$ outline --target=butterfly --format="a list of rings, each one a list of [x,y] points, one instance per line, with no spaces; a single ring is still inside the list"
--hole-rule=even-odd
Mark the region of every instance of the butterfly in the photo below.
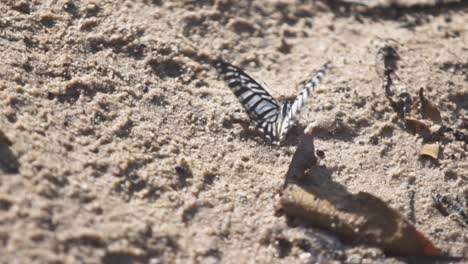
[[[259,84],[252,78],[240,69],[228,63],[221,61],[216,61],[215,67],[244,107],[251,120],[256,124],[256,128],[269,140],[274,144],[278,145],[283,142],[289,129],[292,127],[299,112],[314,89],[324,77],[329,66],[330,61],[323,65],[305,85],[301,92],[294,100],[280,103],[276,100]]]

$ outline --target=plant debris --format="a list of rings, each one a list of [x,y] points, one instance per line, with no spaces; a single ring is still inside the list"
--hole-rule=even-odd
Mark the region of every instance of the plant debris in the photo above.
[[[365,243],[381,247],[387,253],[399,255],[440,256],[440,251],[432,243],[398,212],[387,205],[384,201],[366,192],[361,192],[354,194],[347,192],[345,188],[339,184],[329,180],[326,187],[310,185],[305,186],[299,185],[298,179],[314,173],[311,169],[317,162],[314,152],[313,137],[313,130],[309,125],[303,138],[292,159],[281,194],[279,211],[284,212],[287,216],[298,218],[308,224],[334,232],[343,239],[354,242]]]
[[[424,138],[429,138],[431,135],[431,122],[427,122],[427,121],[410,118],[405,118],[405,122],[406,128],[414,134],[419,134]]]
[[[459,141],[463,141],[464,143],[468,144],[468,135],[463,132],[459,130],[454,129],[450,127],[444,126],[442,126],[439,132],[441,133],[439,134],[446,136],[446,134],[451,134],[455,140]]]
[[[406,87],[401,84],[397,75],[396,76],[396,71],[398,67],[397,63],[400,58],[397,52],[396,48],[387,41],[386,40],[382,46],[379,49],[376,56],[376,62],[375,67],[377,73],[382,80],[385,94],[391,105],[399,115],[403,119],[411,110],[412,100],[411,96],[407,91]]]
[[[313,187],[303,188],[296,185],[289,185],[283,192],[280,202],[281,208],[287,215],[301,218],[314,226],[328,230],[337,234],[344,239],[348,241],[365,243],[381,247],[385,251],[390,254],[401,255],[437,256],[441,253],[432,243],[398,212],[388,206],[385,202],[369,193],[363,192],[352,194],[347,192],[339,193],[331,193],[321,188]]]
[[[468,135],[461,131],[442,124],[442,120],[440,112],[438,108],[429,100],[424,97],[424,89],[420,88],[419,92],[420,110],[421,115],[423,119],[428,119],[432,121],[435,125],[428,125],[432,138],[441,136],[445,136],[448,139],[447,135],[452,135],[454,139],[458,141],[462,141],[468,144]],[[425,122],[426,125],[431,123]],[[423,134],[423,138],[428,139],[424,136]]]
[[[426,142],[419,151],[420,156],[428,156],[437,159],[439,155],[440,145],[437,143],[426,143],[429,142],[440,141],[441,136],[450,141],[454,140],[461,141],[468,143],[468,135],[461,131],[442,124],[442,117],[440,111],[436,105],[424,96],[424,88],[421,87],[418,92],[419,100],[414,101],[404,86],[400,84],[396,71],[399,68],[397,63],[400,58],[394,45],[389,44],[389,40],[385,40],[384,44],[377,51],[375,67],[377,73],[382,81],[385,94],[391,105],[400,118],[404,120],[406,128],[413,133],[419,134]],[[419,101],[419,112],[422,119],[416,118],[414,111]],[[467,118],[461,117],[462,123],[462,127],[468,124]]]
[[[312,166],[316,165],[317,161],[317,157],[315,156],[314,137],[313,132],[314,130],[311,124],[306,129],[302,140],[296,151],[293,156],[291,163],[287,172],[284,187],[286,187],[288,183],[299,180],[304,177],[305,172]]]
[[[440,112],[436,106],[434,104],[424,97],[424,89],[421,87],[419,91],[420,108],[421,114],[424,119],[429,119],[436,124],[442,124],[442,120]]]
[[[468,208],[464,207],[462,201],[458,197],[454,198],[436,193],[433,193],[432,196],[435,206],[443,216],[449,216],[453,215],[457,222],[464,227],[468,227]]]
[[[426,143],[428,144],[424,144],[419,152],[419,155],[422,156],[428,156],[432,158],[437,160],[438,159],[439,151],[440,148],[439,143]]]

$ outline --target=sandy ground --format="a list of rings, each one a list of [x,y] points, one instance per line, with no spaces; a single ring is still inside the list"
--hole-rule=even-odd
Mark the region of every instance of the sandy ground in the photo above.
[[[401,58],[398,76],[413,95],[424,86],[427,97],[440,107],[444,123],[456,127],[460,125],[459,114],[468,116],[468,6],[465,2],[442,7],[388,8],[365,9],[313,1],[232,1],[228,0],[174,1],[71,1],[7,1],[0,4],[0,128],[12,144],[2,143],[0,181],[0,254],[2,263],[174,263],[196,262],[201,263],[303,263],[335,261],[353,263],[405,263],[416,259],[386,255],[379,248],[341,241],[333,234],[312,227],[288,226],[286,218],[273,216],[277,194],[304,127],[312,121],[327,128],[315,140],[316,148],[325,152],[317,178],[329,177],[352,192],[365,191],[376,195],[407,217],[437,245],[457,256],[468,256],[468,229],[451,216],[443,216],[435,207],[431,197],[432,192],[461,197],[468,206],[467,145],[459,141],[444,141],[439,162],[417,157],[423,139],[406,131],[385,99],[380,80],[374,69],[375,57],[379,43],[385,38],[396,40]],[[271,146],[250,125],[243,108],[209,63],[218,57],[241,67],[257,79],[266,82],[272,95],[283,99],[297,94],[301,85],[328,59],[333,67],[308,103],[283,147]]]

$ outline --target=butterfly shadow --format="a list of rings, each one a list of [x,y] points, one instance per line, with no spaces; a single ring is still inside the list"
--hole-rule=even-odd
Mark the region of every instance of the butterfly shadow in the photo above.
[[[352,132],[339,131],[335,132],[336,131],[330,131],[318,129],[316,132],[315,137],[324,140],[328,140],[333,139],[346,142],[352,141],[352,140],[358,135]]]
[[[239,134],[240,139],[244,141],[250,140],[258,143],[264,145],[272,145],[271,141],[265,138],[263,133],[252,127],[250,122],[245,121],[236,122],[241,125],[242,129]],[[344,129],[339,129],[330,131],[325,129],[318,128],[315,135],[318,139],[327,140],[333,139],[346,142],[351,141],[358,135],[352,131]],[[285,147],[297,146],[301,138],[303,137],[306,126],[302,124],[298,123],[289,130],[287,135],[283,142],[279,145]]]
[[[358,135],[353,129],[349,127],[345,124],[338,123],[333,127],[329,128],[325,128],[319,127],[314,128],[314,136],[319,139],[326,140],[337,140],[346,142],[353,141],[356,136]],[[301,138],[303,138],[305,129],[306,129],[307,125],[299,123],[296,123],[290,130],[285,140],[281,145],[288,146],[297,146]]]
[[[303,138],[305,129],[306,127],[305,125],[298,123],[295,124],[295,125],[291,127],[285,139],[282,143],[281,145],[290,147],[291,146],[297,146],[302,138]]]
[[[243,141],[253,141],[259,144],[263,144],[266,145],[270,144],[271,146],[271,142],[267,139],[265,138],[263,133],[254,128],[250,127],[250,123],[247,123],[247,126],[242,129],[239,134],[239,138]]]
[[[265,138],[264,134],[260,131],[251,126],[251,123],[247,121],[243,122],[236,122],[242,126],[242,129],[239,134],[240,139],[244,141],[248,140],[253,141],[259,144],[264,145],[273,145],[271,141]],[[286,138],[279,146],[298,146],[299,140],[304,135],[305,126],[301,125],[296,125],[290,129]]]

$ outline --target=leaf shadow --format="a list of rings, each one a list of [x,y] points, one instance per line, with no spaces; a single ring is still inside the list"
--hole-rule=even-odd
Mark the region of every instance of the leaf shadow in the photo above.
[[[19,162],[16,156],[11,149],[8,143],[1,140],[0,141],[0,170],[8,174],[15,174],[19,172],[20,163]]]

